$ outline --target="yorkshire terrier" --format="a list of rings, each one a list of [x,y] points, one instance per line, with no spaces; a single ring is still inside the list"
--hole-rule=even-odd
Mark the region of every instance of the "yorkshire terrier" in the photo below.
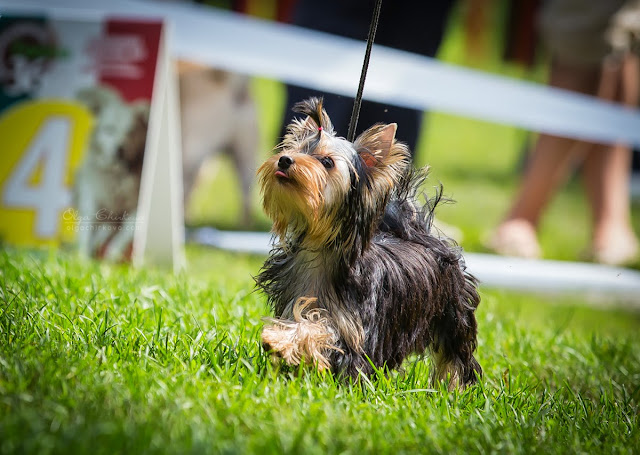
[[[449,388],[463,388],[476,382],[483,372],[473,354],[477,345],[477,324],[474,313],[480,301],[476,279],[466,271],[459,246],[432,230],[434,210],[442,191],[420,205],[417,194],[427,175],[428,169],[416,170],[412,165],[408,147],[395,139],[397,124],[377,124],[362,133],[353,143],[337,136],[320,98],[312,98],[295,105],[294,111],[306,115],[306,119],[295,119],[287,128],[287,133],[274,154],[258,170],[264,209],[273,222],[273,231],[278,240],[256,279],[257,286],[265,293],[275,314],[264,327],[261,335],[264,348],[290,365],[311,364],[321,370],[329,369],[339,376],[357,378],[360,374],[371,375],[379,367],[397,368],[409,354],[428,351],[433,360],[431,383],[449,380]]]

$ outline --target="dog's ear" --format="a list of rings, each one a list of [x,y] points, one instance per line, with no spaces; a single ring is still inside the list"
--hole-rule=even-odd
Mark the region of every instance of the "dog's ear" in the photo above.
[[[362,133],[354,142],[354,147],[363,162],[367,168],[379,168],[384,167],[392,156],[392,147],[394,146],[397,123],[387,124],[377,124]]]
[[[411,155],[406,145],[395,139],[397,124],[393,123],[388,125],[380,124],[375,125],[364,132],[354,141],[354,147],[363,165],[365,178],[371,188],[375,188],[374,193],[381,195],[388,194],[394,185],[398,184],[411,165]]]

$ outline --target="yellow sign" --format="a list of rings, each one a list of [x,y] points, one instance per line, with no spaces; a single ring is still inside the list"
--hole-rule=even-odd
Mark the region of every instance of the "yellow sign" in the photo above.
[[[38,100],[16,104],[2,112],[0,119],[0,239],[16,245],[53,245],[73,239],[72,220],[63,218],[63,212],[72,205],[72,186],[74,173],[81,161],[92,126],[92,117],[88,110],[81,105],[62,100]]]

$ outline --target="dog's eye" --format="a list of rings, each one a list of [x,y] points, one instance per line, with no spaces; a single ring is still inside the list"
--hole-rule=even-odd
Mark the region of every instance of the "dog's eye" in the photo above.
[[[327,169],[330,169],[334,167],[336,165],[335,164],[332,158],[328,156],[324,156],[319,158],[320,163]]]

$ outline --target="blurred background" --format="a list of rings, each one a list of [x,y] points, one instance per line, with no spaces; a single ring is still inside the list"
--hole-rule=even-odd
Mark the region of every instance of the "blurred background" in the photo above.
[[[283,124],[287,119],[287,88],[282,82],[256,77],[250,77],[204,68],[192,62],[180,61],[178,65],[180,78],[185,168],[185,210],[188,230],[206,225],[226,230],[269,230],[270,222],[262,213],[257,187],[252,179],[255,169],[272,151],[281,138]],[[467,251],[488,252],[490,236],[505,216],[517,191],[527,157],[537,138],[535,133],[512,127],[434,112],[420,117],[414,149],[415,165],[431,165],[431,177],[426,190],[443,183],[445,195],[456,202],[441,206],[438,213],[439,222],[452,227],[451,233]],[[425,56],[431,52],[441,61],[509,77],[547,84],[550,66],[550,52],[540,41],[536,23],[542,1],[478,0],[441,1],[438,18],[442,17],[440,37],[429,37],[435,48],[422,51]],[[590,260],[591,214],[576,163],[541,218],[538,236],[543,258],[567,260]],[[314,21],[295,11],[306,3],[301,0],[272,0],[218,1],[208,0],[200,3],[211,7],[227,9],[265,19],[286,22]],[[637,236],[640,231],[640,194],[638,190],[638,153],[633,153],[634,175],[630,186],[632,226]],[[345,35],[360,33],[328,17],[318,18],[326,13],[323,5],[318,5],[314,12],[318,23],[326,22],[325,29],[333,28]],[[426,34],[434,19],[433,14],[420,16],[409,25]],[[374,1],[365,2],[363,22],[368,26]],[[211,125],[225,125],[231,122],[223,133],[211,132]],[[398,122],[400,139],[413,142],[402,137],[404,125],[401,120],[389,119]],[[381,15],[389,14],[390,2],[384,2]],[[368,128],[361,117],[359,128]],[[629,264],[638,269],[638,258]],[[401,17],[394,26],[404,27]],[[241,132],[229,132],[240,125]],[[329,115],[334,117],[329,104]]]

